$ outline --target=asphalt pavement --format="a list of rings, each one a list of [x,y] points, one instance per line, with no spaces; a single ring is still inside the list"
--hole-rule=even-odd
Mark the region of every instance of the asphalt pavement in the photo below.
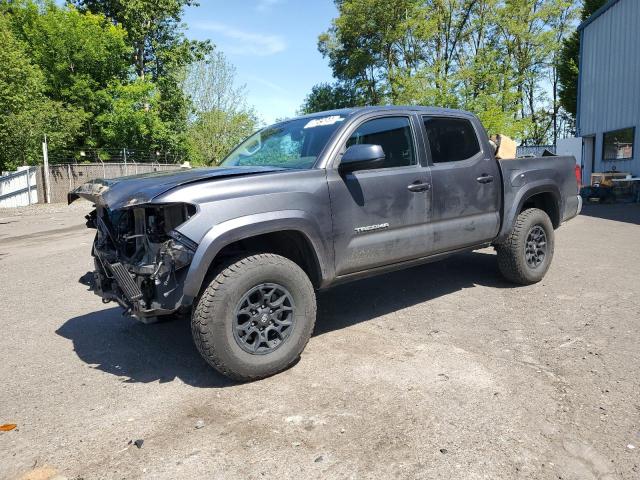
[[[83,226],[88,203],[0,210],[0,424],[16,424],[16,429],[0,433],[0,479],[266,479],[350,478],[355,479],[524,479],[603,480],[640,478],[640,205],[595,205],[557,231],[554,262],[543,283],[517,288],[501,280],[491,248],[450,258],[444,261],[345,285],[320,293],[317,329],[300,361],[283,373],[255,383],[236,384],[217,374],[200,358],[192,342],[186,320],[146,326],[121,315],[121,308],[103,304],[78,280],[92,268],[90,249],[93,233]]]

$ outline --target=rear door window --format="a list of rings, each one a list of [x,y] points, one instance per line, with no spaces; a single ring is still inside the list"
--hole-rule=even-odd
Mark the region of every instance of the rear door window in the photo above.
[[[460,118],[442,117],[434,117],[424,116],[423,120],[429,144],[432,161],[435,163],[455,162],[470,159],[480,152],[480,146],[473,126],[469,120]]]

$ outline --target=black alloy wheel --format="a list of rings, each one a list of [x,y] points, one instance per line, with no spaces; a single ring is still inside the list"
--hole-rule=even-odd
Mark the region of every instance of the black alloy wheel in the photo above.
[[[545,231],[541,225],[535,225],[529,230],[525,245],[525,256],[528,266],[532,268],[538,268],[543,263],[546,256],[547,248],[547,239]]]
[[[273,352],[285,342],[293,330],[294,326],[295,305],[292,297],[288,290],[282,286],[274,283],[264,283],[254,287],[244,294],[236,306],[234,325],[233,324],[234,337],[239,346],[245,351],[252,354],[267,354]]]

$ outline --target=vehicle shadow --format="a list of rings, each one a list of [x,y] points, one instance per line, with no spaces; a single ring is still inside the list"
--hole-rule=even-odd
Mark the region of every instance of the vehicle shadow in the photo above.
[[[472,288],[479,285],[501,288],[515,288],[516,286],[504,280],[499,272],[495,255],[489,251],[478,251],[453,256],[444,260],[374,277],[343,285],[318,293],[318,316],[314,335],[317,336],[366,321],[467,288]]]
[[[635,224],[640,226],[640,204],[592,204],[586,203],[583,207],[581,215],[615,221]]]
[[[233,382],[217,372],[202,359],[192,341],[189,322],[182,319],[150,325],[145,325],[131,318],[122,316],[122,308],[115,307],[72,318],[63,324],[55,333],[72,341],[76,353],[81,360],[99,370],[124,378],[127,383],[171,382],[178,379],[191,386],[205,388],[231,386]]]
[[[120,307],[102,310],[73,318],[67,321],[56,333],[72,341],[78,357],[95,368],[125,378],[127,383],[170,382],[177,378],[192,386],[204,388],[232,386],[234,382],[219,374],[202,360],[192,341],[189,322],[184,319],[151,325],[145,325],[121,315]],[[442,261],[349,283],[318,293],[318,315],[314,337],[338,330],[463,289],[481,285],[502,288],[514,287],[502,279],[497,268],[495,255],[485,252],[473,252],[455,256]]]

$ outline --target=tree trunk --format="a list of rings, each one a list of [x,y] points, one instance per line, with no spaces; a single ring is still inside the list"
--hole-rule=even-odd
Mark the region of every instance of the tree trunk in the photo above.
[[[145,69],[144,46],[144,40],[140,40],[142,41],[137,42],[136,49],[136,73],[139,78],[144,79],[145,73]]]

